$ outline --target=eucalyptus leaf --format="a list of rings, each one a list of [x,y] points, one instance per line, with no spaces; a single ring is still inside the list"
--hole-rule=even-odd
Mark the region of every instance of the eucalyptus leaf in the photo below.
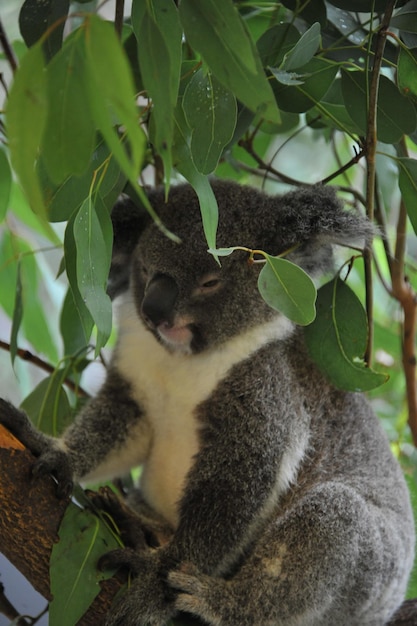
[[[304,33],[291,51],[287,53],[281,69],[282,69],[288,72],[300,68],[309,62],[317,51],[320,45],[321,38],[320,36],[321,30],[320,25],[317,21]]]
[[[5,152],[2,150],[0,150],[0,223],[2,222],[6,214],[8,208],[11,191],[12,183],[12,174],[8,159]]]
[[[416,112],[411,101],[400,93],[396,85],[382,74],[379,83],[379,93],[377,109],[377,136],[380,141],[386,143],[396,143],[406,134],[410,133],[416,128],[417,122]],[[366,135],[367,123],[367,98],[368,83],[366,73],[361,71],[350,71],[342,70],[342,91],[347,111],[355,124],[361,129],[362,133]]]
[[[311,324],[315,317],[315,311],[316,289],[310,277],[298,266],[288,260],[266,255],[266,264],[261,271],[258,280],[258,288],[263,299],[273,308],[279,311],[296,324],[303,325]]]
[[[21,8],[19,15],[19,27],[24,40],[28,47],[34,45],[48,30],[48,35],[43,44],[44,51],[48,59],[49,59],[61,48],[65,23],[63,18],[67,16],[69,8],[69,0],[44,0],[40,3],[39,0],[25,0]]]
[[[254,112],[258,112],[271,121],[279,122],[279,112],[271,89],[262,67],[257,50],[232,0],[182,0],[179,7],[181,20],[187,40],[193,48],[199,52],[213,73],[224,86],[232,91],[236,97]]]
[[[55,437],[60,435],[66,427],[71,421],[72,415],[71,408],[66,391],[63,387],[63,383],[68,374],[68,367],[57,370],[51,375],[42,380],[22,403],[21,407],[29,416],[38,429],[45,433]]]
[[[313,58],[310,62],[298,70],[297,74],[303,76],[303,84],[299,85],[284,85],[277,81],[273,81],[273,89],[279,106],[285,111],[299,113],[305,112],[321,101],[323,97],[332,85],[338,70],[336,65],[325,60],[317,58]]]
[[[46,214],[41,188],[34,168],[47,118],[47,91],[46,78],[44,70],[44,58],[40,44],[35,44],[25,55],[15,76],[9,95],[6,107],[6,121],[8,130],[11,164],[21,183],[32,209],[45,220]]]
[[[264,67],[279,67],[283,61],[287,53],[296,45],[300,38],[299,30],[292,24],[288,22],[283,24],[276,24],[264,32],[257,42],[257,46],[261,61]]]
[[[397,158],[397,162],[399,166],[399,185],[401,192],[411,223],[416,234],[417,234],[417,205],[416,201],[417,195],[417,160],[409,158]]]
[[[390,25],[403,31],[413,33],[417,33],[417,0],[411,0],[399,9],[391,20]]]
[[[417,48],[414,49],[400,48],[397,71],[397,83],[400,91],[403,95],[412,97],[417,102]],[[416,14],[416,20],[417,18],[417,12]]]
[[[92,120],[87,95],[84,88],[85,56],[85,49],[81,30],[69,38],[64,46],[54,57],[47,67],[48,105],[48,116],[43,141],[43,159],[50,176],[55,183],[59,183],[71,175],[79,176],[87,169],[95,143],[96,130]]]
[[[216,237],[218,222],[218,208],[217,201],[211,186],[207,177],[199,172],[194,165],[191,155],[189,144],[189,137],[190,131],[185,120],[183,109],[180,100],[175,111],[175,127],[173,151],[176,168],[193,187],[195,190],[199,199],[204,231],[209,249],[216,249]]]
[[[86,21],[85,26],[86,69],[85,76],[85,84],[88,95],[90,108],[94,121],[126,176],[135,183],[143,160],[146,143],[144,134],[138,123],[138,114],[135,102],[135,96],[133,80],[126,56],[111,24],[100,19],[94,15],[90,15]],[[115,121],[125,127],[126,133],[129,138],[129,151],[127,151],[124,144],[114,128]]]
[[[171,175],[171,151],[173,136],[173,110],[176,104],[179,86],[181,61],[181,48],[182,32],[177,9],[174,3],[167,3],[163,0],[153,0],[148,3],[134,3],[132,7],[132,24],[140,47],[139,66],[145,87],[153,102],[153,113],[155,120],[153,127],[155,131],[155,146],[164,163],[165,179],[169,182]]]
[[[105,207],[99,202],[94,203],[91,197],[83,203],[74,220],[74,237],[76,248],[76,263],[77,283],[80,294],[98,330],[96,353],[104,346],[110,335],[112,327],[112,311],[110,299],[106,292],[107,279],[110,267],[112,243],[112,230],[110,217]]]
[[[49,605],[49,619],[51,624],[60,624],[60,626],[74,626],[86,611],[100,591],[100,582],[114,575],[113,571],[100,572],[97,568],[99,558],[110,551],[121,546],[107,526],[100,518],[87,509],[82,509],[71,502],[67,508],[59,530],[59,541],[53,545],[50,563],[51,592],[54,598]]]
[[[237,108],[236,101],[232,93],[227,89],[210,73],[204,73],[201,69],[194,74],[185,91],[182,104],[187,122],[192,131],[190,147],[193,161],[198,171],[204,174],[209,174],[215,169],[225,147],[232,138],[235,129],[237,116]]]
[[[325,375],[336,387],[352,391],[366,391],[379,386],[387,380],[387,376],[376,372],[367,367],[363,360],[367,339],[367,323],[365,311],[354,292],[340,278],[336,278],[319,289],[317,301],[317,315],[315,321],[304,329],[308,349],[314,360]]]

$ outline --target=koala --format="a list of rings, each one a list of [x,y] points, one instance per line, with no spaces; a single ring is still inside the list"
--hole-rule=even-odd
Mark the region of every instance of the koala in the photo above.
[[[220,262],[207,252],[197,197],[188,184],[172,188],[166,203],[163,189],[150,191],[149,200],[166,226],[181,239],[181,244],[166,237],[152,220],[125,197],[114,207],[114,257],[109,289],[115,301],[118,324],[118,339],[103,387],[58,440],[37,432],[22,412],[1,401],[0,421],[13,431],[37,456],[34,472],[53,472],[62,494],[70,490],[74,480],[86,483],[122,475],[141,464],[140,491],[131,502],[136,512],[124,503],[116,504],[105,490],[98,495],[104,505],[131,518],[125,528],[128,547],[106,554],[101,566],[128,566],[134,576],[129,590],[116,601],[107,618],[107,626],[162,626],[179,612],[191,614],[209,626],[381,626],[387,623],[403,600],[414,552],[414,527],[408,492],[402,473],[377,419],[363,395],[337,390],[324,378],[308,354],[301,329],[266,304],[256,288],[261,264],[248,263],[248,253],[239,250]],[[291,249],[288,257],[317,278],[332,268],[332,246],[371,236],[372,228],[365,218],[344,210],[331,189],[320,186],[298,190],[276,197],[227,181],[211,182],[220,208],[218,247],[239,245],[276,255]]]

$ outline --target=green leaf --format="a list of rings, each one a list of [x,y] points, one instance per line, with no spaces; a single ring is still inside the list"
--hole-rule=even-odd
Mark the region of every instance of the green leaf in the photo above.
[[[264,32],[256,43],[263,67],[279,67],[283,61],[286,55],[297,43],[300,37],[298,30],[290,23],[275,25]]]
[[[26,241],[6,230],[2,236],[0,248],[0,303],[9,317],[13,318],[16,331],[16,336],[12,342],[17,342],[17,331],[21,323],[23,334],[37,352],[45,355],[52,361],[57,361],[57,348],[51,334],[51,320],[46,321],[46,312],[39,290],[39,272],[35,255]]]
[[[8,208],[11,191],[12,183],[12,175],[8,159],[4,150],[0,150],[0,223],[4,218]]]
[[[81,31],[76,31],[75,35],[68,38],[67,42],[51,61],[47,68],[48,101],[49,105],[47,122],[43,142],[43,156],[46,167],[50,176],[55,183],[59,183],[71,175],[81,175],[87,169],[94,146],[96,131],[91,116],[87,95],[84,88],[85,56],[85,49]]]
[[[49,619],[51,624],[58,624],[62,626],[74,626],[80,619],[100,591],[100,582],[112,576],[114,572],[98,572],[97,565],[99,558],[109,551],[120,547],[113,534],[100,518],[87,509],[82,509],[71,502],[67,508],[59,530],[60,541],[54,545],[52,551],[50,565],[51,591],[53,599],[49,606]]]
[[[306,2],[301,2],[298,0],[284,0],[283,5],[293,11],[294,15],[293,19],[298,18],[304,21],[308,24],[319,22],[324,29],[327,23],[326,5],[324,0],[309,0]]]
[[[107,279],[111,261],[112,237],[112,228],[109,214],[97,197],[95,204],[92,199],[87,199],[82,205],[77,214],[74,221],[74,237],[76,248],[76,261],[77,283],[80,294],[97,327],[98,333],[96,349],[96,355],[105,344],[110,335],[112,327],[112,311],[110,299],[106,292]]]
[[[140,69],[145,87],[153,102],[153,110],[155,135],[154,144],[164,163],[165,179],[169,182],[171,175],[171,150],[173,138],[173,110],[176,104],[180,79],[182,30],[179,20],[178,11],[174,3],[161,0],[153,0],[148,3],[134,3],[132,7],[132,25],[139,44],[140,52],[138,56]]]
[[[394,17],[391,19],[390,26],[397,28],[406,32],[417,33],[417,0],[411,0],[401,7]]]
[[[64,245],[65,267],[69,282],[74,306],[77,313],[79,322],[81,325],[84,333],[85,343],[89,341],[94,323],[92,317],[80,292],[77,280],[77,248],[74,235],[74,228],[75,214],[68,222],[65,232]]]
[[[267,263],[261,271],[258,280],[258,287],[262,297],[270,306],[284,314],[288,318],[297,324],[302,325],[310,324],[315,319],[315,308],[316,290],[314,284],[306,272],[293,263],[285,259],[265,255]]]
[[[56,371],[51,375],[42,380],[22,403],[21,407],[29,416],[38,429],[45,433],[55,437],[61,434],[65,428],[70,422],[72,417],[70,404],[66,393],[62,385],[68,374],[68,368],[63,368]]]
[[[39,0],[25,0],[19,15],[19,27],[23,38],[28,47],[34,44],[50,29],[47,39],[43,44],[43,48],[47,58],[49,59],[61,48],[65,22],[63,18],[67,16],[69,7],[69,0],[44,0],[40,3]]]
[[[400,48],[397,70],[397,81],[398,87],[401,93],[406,96],[410,96],[415,100],[417,100],[417,48],[409,49]]]
[[[180,101],[175,110],[175,129],[173,150],[173,154],[177,170],[184,176],[193,187],[198,195],[204,231],[209,249],[216,249],[216,237],[218,222],[218,207],[216,198],[207,177],[200,173],[196,168],[193,162],[188,142],[189,129],[185,120],[181,103]]]
[[[136,182],[143,159],[146,146],[146,138],[138,122],[138,114],[135,102],[135,95],[133,81],[127,58],[111,24],[100,19],[94,15],[89,15],[84,25],[85,30],[86,66],[85,78],[91,112],[97,127],[100,131],[128,179]],[[115,121],[124,127],[129,141],[129,151],[125,149],[124,144],[114,128]]]
[[[337,65],[318,58],[313,58],[310,62],[298,70],[297,74],[302,75],[304,81],[302,85],[293,85],[289,86],[283,85],[276,81],[273,82],[273,89],[280,107],[285,111],[300,113],[305,112],[321,101],[323,97],[329,89],[333,82],[338,70]]]
[[[48,209],[50,222],[67,221],[89,195],[93,181],[95,181],[94,191],[98,191],[104,202],[110,209],[121,192],[126,182],[126,177],[122,172],[118,163],[111,153],[106,143],[101,138],[90,158],[88,168],[82,176],[70,176],[57,186],[50,179],[40,158],[38,165],[39,175],[44,191],[46,205]]]
[[[77,310],[73,293],[70,287],[65,297],[61,312],[60,321],[60,330],[64,346],[64,355],[68,356],[78,354],[81,350],[87,346],[86,338],[83,325]]]
[[[230,256],[234,251],[238,249],[237,247],[230,247],[228,248],[223,248],[209,249],[208,252],[213,255],[216,256],[223,257]]]
[[[304,33],[294,47],[286,56],[281,69],[282,69],[288,72],[301,67],[308,63],[312,58],[320,46],[321,38],[321,30],[320,25],[317,21]]]
[[[395,160],[399,166],[399,185],[403,200],[407,209],[407,212],[415,232],[417,235],[417,206],[416,202],[417,194],[417,160],[410,158],[399,158]]]
[[[199,52],[213,73],[224,86],[232,91],[238,99],[254,112],[258,112],[271,121],[279,122],[280,116],[272,91],[264,72],[255,46],[232,0],[182,0],[179,7],[180,16],[187,40],[194,49]]]
[[[46,214],[41,190],[35,169],[35,165],[47,117],[46,75],[44,71],[44,58],[40,44],[35,44],[25,55],[15,76],[6,106],[6,118],[12,167],[17,175],[34,212],[46,219]]]
[[[18,258],[17,265],[16,284],[15,299],[14,303],[11,333],[10,340],[10,353],[12,365],[13,367],[18,349],[17,339],[22,320],[23,314],[22,289],[21,272],[21,260]]]
[[[396,143],[406,134],[413,132],[417,124],[416,112],[410,100],[402,96],[395,84],[382,74],[380,77],[377,112],[377,136],[380,141],[386,143]],[[367,104],[368,100],[367,93],[368,86],[366,73],[361,71],[348,71],[342,70],[342,91],[347,111],[355,124],[361,129],[362,133],[366,135],[367,123]]]
[[[377,373],[366,367],[363,358],[366,347],[367,337],[367,323],[365,311],[354,292],[340,279],[336,278],[325,285],[318,291],[317,306],[317,315],[315,321],[304,330],[309,352],[319,367],[329,380],[337,387],[352,391],[366,391],[379,386],[387,380],[387,376]]]
[[[201,69],[194,74],[185,91],[183,99],[183,108],[187,122],[192,131],[190,147],[193,161],[198,171],[204,174],[209,174],[215,169],[225,147],[233,136],[236,124],[237,114],[237,105],[233,94],[227,89],[210,73],[205,74]]]

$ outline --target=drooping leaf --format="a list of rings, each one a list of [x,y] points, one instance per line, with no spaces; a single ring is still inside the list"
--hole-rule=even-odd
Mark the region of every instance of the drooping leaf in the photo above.
[[[10,337],[10,354],[12,365],[13,367],[18,349],[18,335],[22,320],[23,314],[22,288],[21,273],[21,262],[18,258],[17,264],[16,281],[15,298],[13,310],[12,325]]]
[[[411,0],[400,8],[394,17],[391,19],[390,26],[397,28],[403,31],[413,33],[417,33],[417,0]]]
[[[88,342],[94,325],[93,319],[80,292],[77,277],[77,248],[74,235],[74,227],[75,215],[73,215],[66,226],[64,242],[65,267],[70,286],[74,307],[83,330],[86,344]]]
[[[417,100],[417,49],[400,48],[397,70],[397,83],[400,91],[403,95],[412,97],[415,100]],[[416,20],[417,18],[417,11],[416,13]]]
[[[317,301],[317,316],[313,323],[305,328],[305,335],[308,348],[310,353],[319,367],[330,381],[337,387],[352,391],[366,391],[379,386],[385,382],[387,377],[366,367],[363,358],[366,347],[367,337],[367,324],[365,311],[354,292],[340,279],[336,278],[319,289]]]
[[[338,70],[336,65],[325,60],[317,58],[314,58],[308,63],[296,72],[302,77],[303,83],[299,85],[284,85],[275,80],[273,83],[273,89],[279,105],[284,111],[300,113],[305,112],[321,101],[323,97],[329,89],[334,80]]]
[[[316,289],[310,277],[299,267],[288,260],[266,255],[266,264],[261,271],[258,280],[258,287],[262,297],[270,306],[279,311],[294,322],[300,325],[308,325],[314,320],[315,312]]]
[[[47,312],[39,293],[39,271],[34,253],[27,242],[15,234],[5,231],[2,236],[0,244],[0,304],[4,309],[9,317],[13,320],[15,337],[12,342],[17,342],[17,332],[20,326],[25,337],[38,353],[46,355],[54,363],[58,357],[56,345],[52,337],[51,320],[46,320]]]
[[[209,249],[216,249],[216,235],[218,223],[218,207],[216,198],[207,177],[199,172],[194,165],[191,155],[189,144],[189,137],[190,131],[185,120],[183,109],[179,101],[175,111],[175,128],[173,149],[173,153],[176,168],[186,179],[193,187],[198,195],[204,231]]]
[[[179,7],[181,20],[187,40],[194,49],[200,53],[210,69],[222,84],[233,92],[236,97],[254,112],[258,111],[270,121],[279,122],[279,112],[271,89],[262,67],[257,50],[232,0],[182,0]]]
[[[41,217],[46,218],[46,214],[41,190],[35,169],[35,164],[45,125],[47,116],[46,76],[44,70],[44,59],[40,44],[35,44],[25,55],[16,74],[11,88],[6,107],[6,120],[8,131],[11,160],[13,168],[21,183],[32,209]]]
[[[8,159],[5,152],[2,150],[0,150],[0,224],[5,216],[8,207],[12,184],[12,175]]]
[[[319,48],[321,39],[320,35],[321,31],[320,24],[316,21],[301,37],[294,47],[287,54],[282,65],[282,69],[288,72],[299,68],[307,64],[312,58]]]
[[[91,112],[95,123],[125,174],[130,179],[136,181],[144,155],[146,140],[143,132],[139,125],[132,77],[126,56],[111,24],[100,19],[94,15],[90,15],[84,25],[85,30],[86,66],[85,78]],[[129,142],[129,153],[115,129],[115,122],[125,127]]]
[[[164,163],[166,181],[170,181],[171,171],[171,151],[173,135],[173,111],[175,107],[178,94],[181,62],[181,47],[182,31],[176,6],[173,2],[167,3],[163,0],[153,0],[148,3],[134,3],[132,7],[132,24],[139,44],[140,54],[138,55],[141,74],[147,91],[153,102],[153,114],[155,121],[152,128],[155,129],[155,146]]]
[[[417,160],[410,158],[398,158],[397,162],[399,166],[399,185],[404,202],[407,209],[407,212],[415,232],[417,235],[417,206],[416,202],[417,194]]]
[[[121,168],[104,141],[100,138],[96,147],[91,155],[87,170],[82,176],[70,176],[57,186],[51,181],[45,169],[42,158],[38,164],[38,170],[44,193],[50,221],[55,222],[68,220],[90,194],[93,179],[95,183],[94,190],[98,192],[106,205],[111,208],[122,190],[126,182],[126,176],[122,173]]]
[[[205,74],[201,69],[194,74],[185,91],[183,99],[183,107],[186,119],[192,131],[190,147],[193,161],[198,171],[204,174],[210,174],[216,167],[224,148],[232,138],[235,129],[237,116],[237,108],[236,101],[232,93],[227,89],[210,73]]]
[[[289,23],[277,24],[264,32],[256,43],[263,67],[279,67],[284,59],[285,55],[295,46],[300,37],[300,34],[293,24]]]
[[[68,373],[68,368],[63,368],[56,371],[51,375],[42,380],[22,403],[21,407],[29,416],[38,429],[45,433],[55,437],[61,434],[65,427],[68,426],[71,420],[71,409],[68,397],[62,385]]]
[[[88,166],[94,146],[96,132],[91,115],[87,95],[84,88],[85,56],[84,42],[82,38],[82,31],[78,30],[64,45],[48,65],[47,70],[48,102],[48,116],[43,141],[43,157],[45,165],[52,180],[57,184],[72,175],[81,176]]]
[[[379,12],[383,12],[386,6],[386,0],[331,0],[331,4],[342,9],[353,12],[364,13],[370,13],[373,11]]]
[[[51,591],[53,599],[49,606],[49,619],[51,624],[60,624],[60,626],[74,626],[89,607],[100,590],[100,582],[115,573],[111,571],[105,573],[98,571],[97,566],[99,558],[109,551],[121,547],[113,534],[100,518],[87,509],[82,509],[70,502],[60,526],[59,535],[60,539],[53,547],[50,564]]]
[[[416,128],[417,122],[416,112],[410,100],[402,95],[395,84],[382,74],[380,78],[377,111],[377,135],[379,140],[385,143],[397,143],[404,134],[409,134]],[[366,135],[367,119],[367,104],[368,100],[367,93],[368,86],[366,73],[361,71],[348,71],[342,70],[342,91],[347,111],[355,124],[361,129],[362,133]]]
[[[65,21],[69,8],[69,0],[44,0],[40,3],[39,0],[25,0],[19,14],[19,23],[20,31],[24,40],[28,47],[34,45],[49,29],[49,33],[44,43],[43,48],[46,56],[49,60],[60,48],[62,43]]]
[[[107,279],[111,260],[112,238],[112,229],[110,217],[107,210],[97,198],[95,203],[91,198],[85,201],[80,208],[74,220],[74,237],[76,248],[76,261],[77,283],[80,294],[96,325],[98,331],[96,353],[104,346],[111,333],[112,325],[112,312],[110,299],[106,292]]]
[[[78,353],[87,346],[86,338],[83,325],[77,310],[73,293],[71,288],[69,288],[65,297],[62,308],[60,318],[60,331],[64,345],[64,355],[69,356]]]

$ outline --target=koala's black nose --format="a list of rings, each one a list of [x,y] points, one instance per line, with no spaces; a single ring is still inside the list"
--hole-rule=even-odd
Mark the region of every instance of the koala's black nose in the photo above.
[[[177,284],[173,278],[165,274],[156,274],[150,281],[147,286],[142,303],[142,311],[145,317],[156,326],[164,322],[170,322],[172,318],[173,309],[179,292]]]

